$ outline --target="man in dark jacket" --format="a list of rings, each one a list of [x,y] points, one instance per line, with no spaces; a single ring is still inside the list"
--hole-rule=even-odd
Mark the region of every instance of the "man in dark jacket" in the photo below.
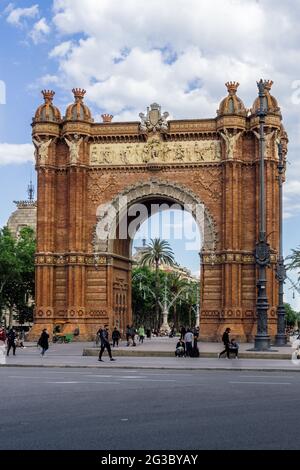
[[[16,337],[15,332],[13,329],[10,329],[7,335],[7,356],[9,356],[10,349],[12,348],[13,350],[13,354],[15,357],[16,346],[15,341]]]
[[[229,360],[229,346],[230,342],[229,335],[231,331],[231,329],[230,328],[226,328],[226,329],[222,336],[222,340],[225,348],[219,355],[218,357],[220,358],[225,352]]]
[[[41,354],[41,356],[44,356],[45,352],[49,349],[49,335],[47,329],[43,329],[42,333],[39,339],[38,344],[42,349]]]
[[[115,347],[115,345],[119,346],[119,341],[121,337],[121,335],[118,329],[116,328],[118,327],[115,327],[112,333],[113,347]]]
[[[101,347],[98,361],[102,361],[103,363],[102,357],[104,350],[107,349],[111,361],[115,361],[116,360],[112,358],[111,349],[109,341],[108,327],[109,326],[105,325],[104,329],[101,329],[100,337],[101,343]]]

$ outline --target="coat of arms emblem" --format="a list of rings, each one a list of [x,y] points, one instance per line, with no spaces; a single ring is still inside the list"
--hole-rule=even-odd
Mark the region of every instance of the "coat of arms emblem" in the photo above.
[[[165,112],[161,115],[161,106],[156,103],[152,103],[147,109],[147,114],[142,113],[138,114],[141,119],[140,128],[141,132],[155,132],[159,131],[164,132],[168,131],[168,124],[167,119],[170,113]]]

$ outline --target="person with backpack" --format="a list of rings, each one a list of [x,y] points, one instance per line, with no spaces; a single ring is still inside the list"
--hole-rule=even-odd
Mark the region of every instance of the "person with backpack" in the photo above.
[[[221,357],[225,352],[227,357],[229,360],[229,356],[230,348],[229,350],[230,342],[229,335],[231,331],[231,329],[227,327],[224,332],[222,336],[222,340],[225,348],[222,352],[219,353],[218,358],[222,358]]]

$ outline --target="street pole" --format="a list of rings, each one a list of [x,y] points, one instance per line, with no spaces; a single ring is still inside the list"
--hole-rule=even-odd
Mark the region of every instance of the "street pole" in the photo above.
[[[278,281],[279,285],[278,297],[277,316],[277,333],[275,337],[275,346],[286,346],[287,342],[287,337],[285,333],[285,308],[283,300],[284,291],[284,284],[286,277],[286,272],[284,264],[283,251],[283,207],[282,200],[283,202],[282,193],[284,167],[282,147],[282,143],[278,143],[278,154],[279,158],[277,167],[278,169],[279,195],[278,194],[279,200],[279,254],[276,273],[276,277]]]
[[[200,326],[200,307],[199,296],[199,292],[197,288],[197,296],[196,313],[195,326],[198,327]]]
[[[259,143],[259,157],[260,161],[259,178],[260,191],[259,192],[259,239],[256,245],[255,256],[258,267],[258,279],[257,286],[258,290],[257,295],[256,309],[257,315],[257,333],[255,337],[254,349],[258,351],[265,351],[270,349],[270,337],[268,333],[267,315],[269,306],[266,291],[266,268],[270,262],[270,248],[267,242],[266,233],[265,193],[265,169],[264,164],[265,142],[264,134],[265,118],[267,110],[265,108],[265,82],[261,79],[258,84],[260,107],[257,113],[259,117],[259,131],[260,136]]]
[[[168,316],[169,308],[168,310],[167,291],[167,279],[165,276],[164,298],[163,309],[163,322],[160,328],[160,331],[164,333],[169,333],[170,331],[170,327],[168,323]]]

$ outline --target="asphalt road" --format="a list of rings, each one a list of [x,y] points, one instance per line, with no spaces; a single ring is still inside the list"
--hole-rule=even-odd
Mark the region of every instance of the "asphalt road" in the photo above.
[[[39,450],[69,449],[106,450],[158,450],[181,449],[185,450],[218,449],[300,449],[299,423],[300,419],[300,374],[279,372],[205,371],[122,370],[9,368],[2,368],[0,372],[0,389],[1,393],[0,408],[1,421],[0,434],[0,449]]]

